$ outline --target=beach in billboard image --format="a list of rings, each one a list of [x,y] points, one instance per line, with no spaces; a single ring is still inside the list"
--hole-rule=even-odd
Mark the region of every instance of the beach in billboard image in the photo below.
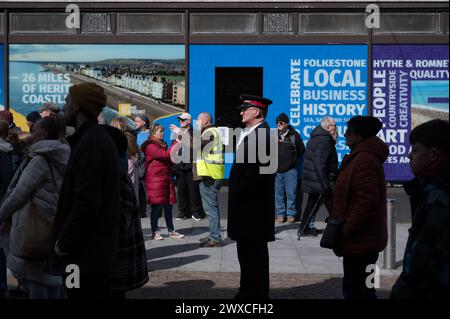
[[[10,45],[9,80],[9,107],[16,115],[16,124],[26,129],[25,115],[36,110],[46,102],[53,102],[62,108],[64,104],[64,99],[71,85],[83,82],[93,82],[103,87],[107,96],[107,106],[104,111],[104,116],[107,123],[118,115],[128,117],[131,125],[134,117],[139,114],[145,114],[153,120],[157,118],[182,111],[185,107],[185,61],[184,45],[39,45]]]
[[[447,80],[443,81],[437,80],[426,80],[424,81],[411,81],[411,103],[412,129],[420,124],[433,119],[440,119],[449,120],[449,83]]]

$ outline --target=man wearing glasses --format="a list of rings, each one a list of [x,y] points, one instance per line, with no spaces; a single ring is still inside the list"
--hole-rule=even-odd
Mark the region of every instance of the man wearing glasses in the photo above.
[[[192,121],[192,116],[188,113],[184,113],[177,117],[180,124],[180,128],[175,125],[170,125],[170,130],[177,135],[187,138],[190,138],[190,153],[191,151],[190,161],[186,162],[181,161],[173,166],[177,174],[176,182],[177,184],[177,194],[179,213],[177,220],[184,220],[192,217],[194,220],[199,221],[204,218],[204,213],[201,201],[201,197],[199,187],[200,182],[199,178],[194,177],[193,167],[192,163],[193,159],[192,148],[193,128],[191,123]],[[177,156],[182,157],[183,148],[180,148]]]
[[[239,107],[242,122],[245,126],[238,140],[236,148],[236,156],[231,169],[229,180],[228,220],[228,237],[236,241],[238,258],[241,270],[240,288],[234,299],[267,299],[269,292],[269,265],[268,242],[275,240],[275,215],[274,184],[275,174],[261,173],[261,168],[268,165],[261,162],[258,157],[260,145],[266,144],[265,150],[269,150],[271,139],[270,127],[265,120],[271,100],[262,97],[247,95],[240,95],[244,103]]]
[[[298,236],[316,236],[321,232],[314,227],[314,222],[316,214],[323,203],[326,207],[329,213],[331,213],[332,192],[334,183],[337,176],[338,164],[337,152],[335,146],[338,134],[336,128],[336,124],[333,118],[325,116],[317,127],[313,130],[307,143],[304,159],[303,180],[303,191],[308,194],[308,202],[300,226]]]

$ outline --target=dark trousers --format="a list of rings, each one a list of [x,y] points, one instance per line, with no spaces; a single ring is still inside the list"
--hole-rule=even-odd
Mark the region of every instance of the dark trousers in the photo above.
[[[303,196],[304,198],[302,187],[302,179],[297,179],[296,201],[296,212],[295,219],[300,222],[302,209],[303,201]]]
[[[269,292],[269,260],[268,245],[266,241],[237,241],[237,252],[241,270],[240,285],[239,294],[235,297],[240,299],[251,298],[267,299]]]
[[[0,295],[6,292],[7,288],[7,270],[6,263],[7,265],[6,259],[6,255],[3,248],[0,248]]]
[[[164,208],[164,214],[166,225],[168,232],[173,232],[174,230],[172,211],[172,205],[153,205],[152,203],[151,208],[150,218],[151,224],[151,229],[153,234],[158,231],[159,231],[158,220],[161,213]]]
[[[324,204],[329,214],[331,214],[332,198],[332,193],[326,193],[321,196],[320,197],[320,193],[308,194],[308,198],[307,205],[305,209],[299,229],[302,230],[309,228],[308,224],[311,220],[315,220],[315,217],[320,207]]]
[[[108,275],[104,274],[86,274],[80,273],[80,288],[73,288],[67,289],[67,299],[107,299],[111,298],[110,281]]]
[[[188,217],[189,218],[193,215],[197,218],[204,218],[205,214],[203,210],[201,197],[199,187],[200,181],[194,181],[192,171],[177,171],[177,196],[179,213],[178,218]]]
[[[344,272],[343,283],[343,293],[345,299],[377,299],[375,288],[368,288],[366,285],[366,280],[373,272],[366,273],[366,267],[371,264],[376,264],[378,257],[378,253],[369,253],[367,254],[363,254],[351,256],[343,256],[343,263]]]

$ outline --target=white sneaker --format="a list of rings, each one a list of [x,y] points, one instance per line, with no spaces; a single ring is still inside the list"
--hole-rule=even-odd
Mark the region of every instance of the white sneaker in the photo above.
[[[161,236],[160,232],[155,232],[153,235],[153,239],[156,240],[161,240],[165,239]]]
[[[173,232],[169,232],[169,236],[170,238],[181,239],[185,237],[183,234],[180,234],[174,231]]]
[[[192,218],[193,219],[196,221],[200,221],[203,219],[199,218],[198,218],[193,215]]]

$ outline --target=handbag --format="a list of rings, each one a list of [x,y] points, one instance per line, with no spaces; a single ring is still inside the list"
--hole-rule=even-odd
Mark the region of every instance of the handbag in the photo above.
[[[54,220],[55,216],[43,216],[38,210],[35,205],[29,202],[27,207],[22,211],[26,214],[20,217],[21,221],[20,231],[21,233],[20,240],[17,244],[17,251],[14,253],[19,257],[24,259],[39,260],[45,260],[48,256],[51,250],[50,246]],[[53,171],[52,167],[49,160],[43,156],[46,160],[49,166],[53,182],[55,185],[57,193],[60,194]]]
[[[23,216],[22,225],[20,228],[21,234],[21,238],[19,242],[17,242],[17,251],[14,253],[19,257],[24,259],[39,260],[44,260],[47,258],[50,251],[50,244],[52,231],[53,227],[54,217],[45,217],[40,214],[34,205],[30,203],[28,209],[24,210],[26,216]]]
[[[326,220],[327,225],[322,235],[321,241],[320,242],[320,246],[323,248],[333,249],[337,248],[340,238],[345,220],[345,219],[334,218],[328,217]]]

